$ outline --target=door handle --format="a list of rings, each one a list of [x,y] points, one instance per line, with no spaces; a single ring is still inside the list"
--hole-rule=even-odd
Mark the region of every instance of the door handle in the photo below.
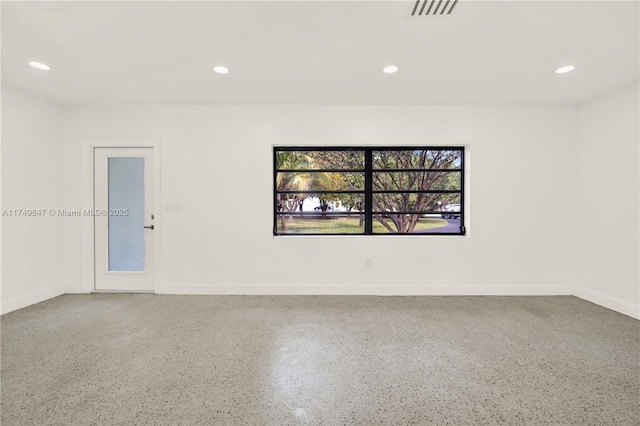
[[[144,226],[145,229],[149,229],[154,230],[154,226],[153,224],[149,226]]]

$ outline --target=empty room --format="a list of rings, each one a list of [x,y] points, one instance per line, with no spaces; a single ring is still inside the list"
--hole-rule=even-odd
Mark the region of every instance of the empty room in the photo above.
[[[1,328],[0,421],[3,426],[79,425],[640,425],[640,1],[489,1],[461,0],[267,1],[1,1]]]

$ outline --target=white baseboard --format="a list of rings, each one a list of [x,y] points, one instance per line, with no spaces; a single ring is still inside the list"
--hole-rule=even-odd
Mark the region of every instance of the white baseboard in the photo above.
[[[56,297],[69,292],[74,289],[72,286],[64,285],[58,286],[35,292],[20,297],[2,301],[0,305],[0,314],[4,314]]]
[[[164,285],[156,294],[211,295],[366,295],[389,296],[436,296],[493,295],[516,296],[573,295],[571,286],[555,286],[551,285],[529,286],[479,286],[461,285],[439,286],[403,285],[394,286],[356,285],[252,285],[201,285],[186,284],[182,285]]]
[[[575,296],[601,306],[629,316],[636,319],[640,319],[640,306],[634,305],[630,303],[613,298],[600,293],[585,289],[584,288],[574,287],[572,292]]]
[[[363,295],[386,296],[545,296],[572,295],[640,320],[640,307],[596,292],[577,287],[561,285],[514,285],[483,286],[463,285],[440,286],[401,285],[397,286],[355,285],[329,285],[325,286],[311,285],[210,285],[186,284],[182,285],[164,285],[156,294],[190,295]],[[0,304],[0,313],[5,314],[68,293],[85,293],[80,284],[67,284],[36,292],[17,298],[4,301]]]
[[[70,294],[86,294],[91,293],[83,290],[82,284],[70,284],[66,285],[67,289],[65,293]]]

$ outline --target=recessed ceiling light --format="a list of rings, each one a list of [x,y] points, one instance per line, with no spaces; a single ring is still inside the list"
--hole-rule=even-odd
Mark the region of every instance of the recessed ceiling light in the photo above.
[[[28,64],[35,68],[42,70],[49,70],[52,68],[46,64],[40,62],[32,61]]]
[[[219,74],[225,74],[229,73],[229,69],[223,66],[217,66],[215,67],[214,68],[214,72],[218,73]]]
[[[388,73],[389,74],[394,73],[398,71],[398,67],[394,65],[391,65],[384,67],[383,70],[384,73]]]
[[[575,66],[571,65],[567,65],[559,68],[556,71],[556,73],[560,74],[569,72],[573,70],[574,70]]]

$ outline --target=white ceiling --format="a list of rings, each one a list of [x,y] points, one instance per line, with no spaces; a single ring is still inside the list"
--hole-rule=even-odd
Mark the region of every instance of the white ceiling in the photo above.
[[[415,1],[410,1],[158,2],[2,2],[2,81],[63,103],[192,104],[561,104],[580,102],[639,78],[639,3],[635,1],[460,1],[452,15],[410,17]],[[31,68],[27,63],[33,59],[49,64],[53,70],[46,72]],[[568,63],[577,66],[572,73],[557,75],[555,69]],[[231,70],[226,76],[212,73],[213,65],[225,65]],[[401,69],[393,75],[382,74],[383,65],[395,64]]]

